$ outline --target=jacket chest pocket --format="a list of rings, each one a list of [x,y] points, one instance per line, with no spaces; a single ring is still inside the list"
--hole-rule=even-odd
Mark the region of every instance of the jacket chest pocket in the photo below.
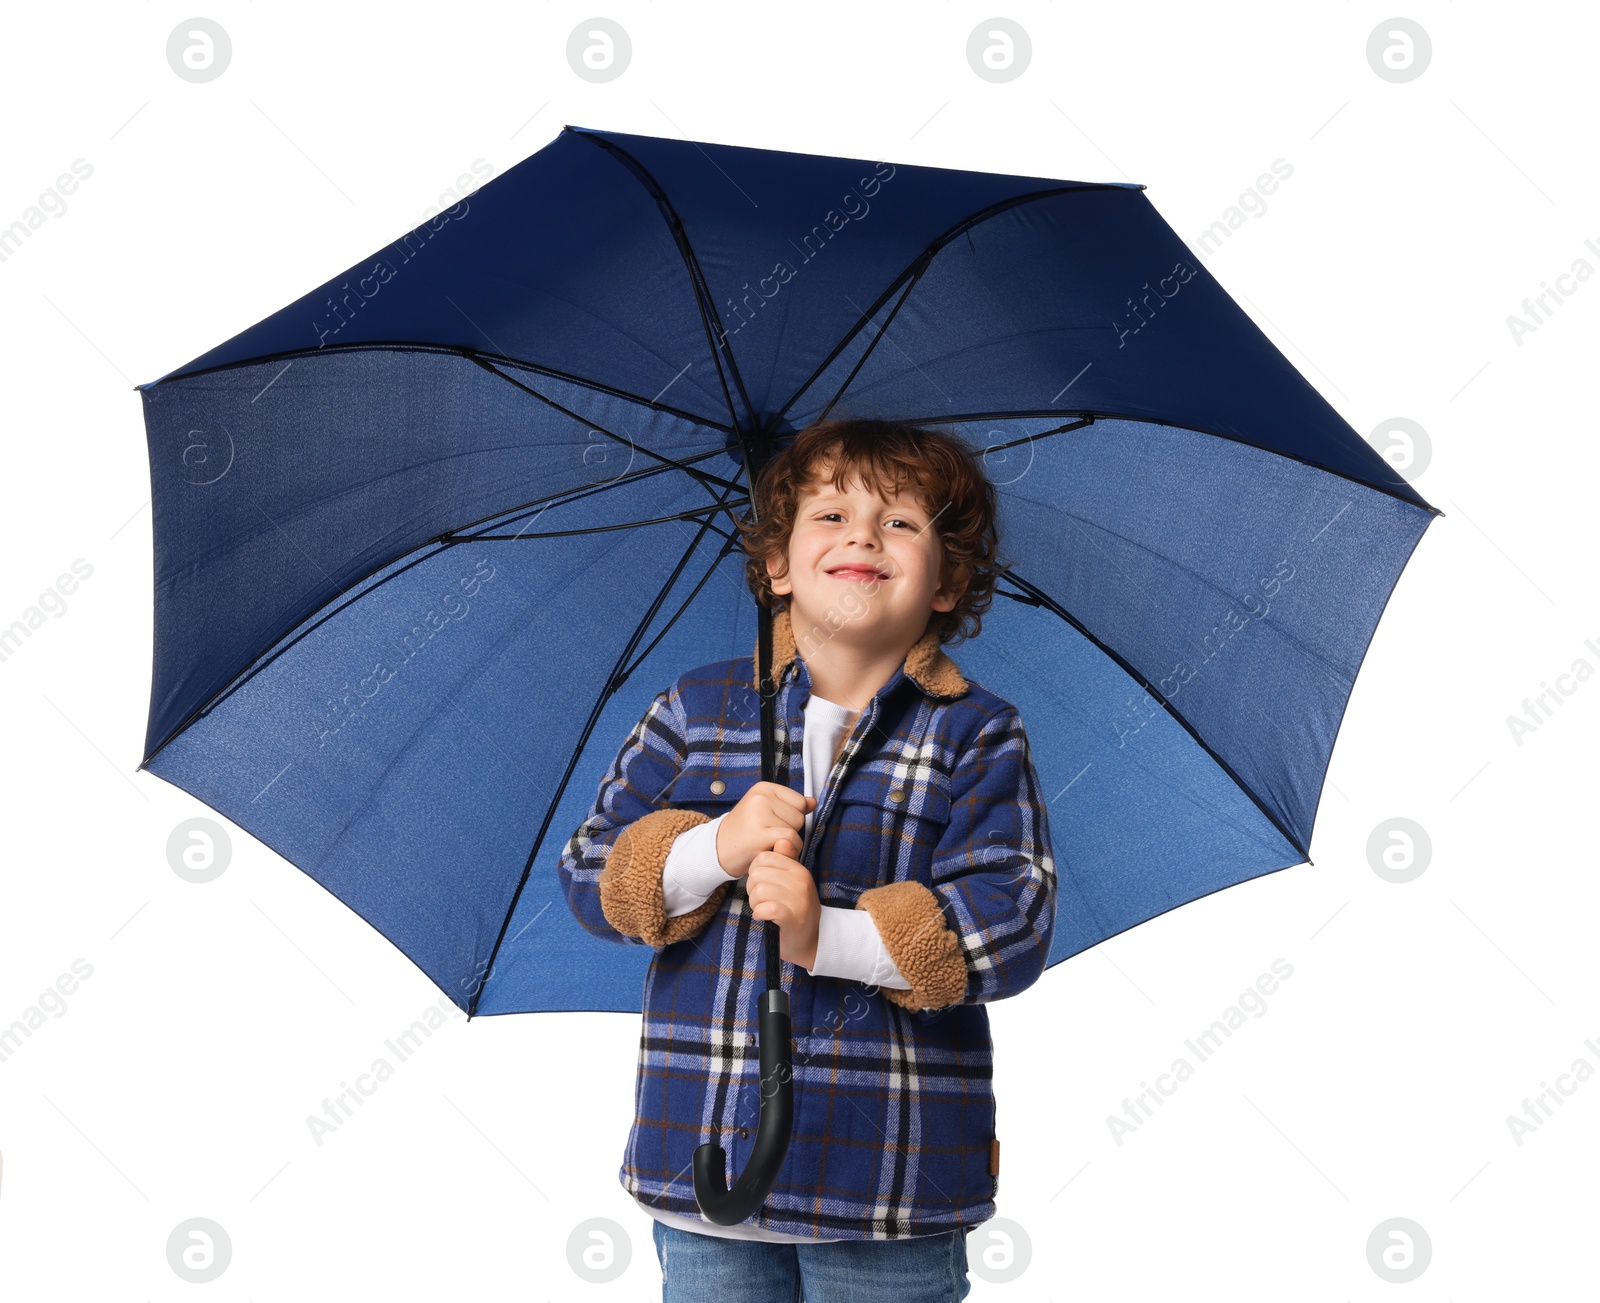
[[[680,772],[668,793],[669,804],[675,808],[688,808],[706,814],[714,819],[732,810],[743,797],[760,779],[756,771],[736,772],[712,765],[708,757],[705,765],[691,765]]]
[[[911,779],[868,767],[850,773],[839,789],[815,864],[824,903],[851,904],[862,891],[895,881],[914,880],[932,885],[932,860],[951,818],[948,777],[941,774],[923,774]]]

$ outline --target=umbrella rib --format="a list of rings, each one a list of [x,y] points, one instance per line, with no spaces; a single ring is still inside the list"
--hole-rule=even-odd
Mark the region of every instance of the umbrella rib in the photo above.
[[[920,269],[917,274],[908,280],[904,291],[883,323],[837,390],[819,414],[818,420],[824,420],[840,400],[888,330],[897,314],[907,301],[921,274]]]
[[[1006,570],[1006,577],[1025,591],[1023,596],[996,589],[997,593],[1022,603],[1046,608],[1076,629],[1145,689],[1215,762],[1238,788],[1249,798],[1292,847],[1311,863],[1307,849],[1272,810],[1268,808],[1252,789],[1200,734],[1163,693],[1117,651],[1095,635],[1077,618],[1037,586],[1022,578],[1013,570]]]
[[[995,447],[994,451],[1049,435],[1072,431],[1097,421],[1124,421],[1135,424],[1157,425],[1220,439],[1254,449],[1265,454],[1291,461],[1384,495],[1438,517],[1446,515],[1441,510],[1427,503],[1348,473],[1279,449],[1269,448],[1225,431],[1137,414],[1097,410],[1073,413],[1081,420]],[[935,415],[900,418],[908,425],[929,424],[949,425],[994,420],[1013,420],[1056,417],[1069,414],[1058,410],[1020,409],[1008,411],[971,413],[953,416]]]
[[[544,402],[555,410],[616,441],[668,465],[673,466],[706,483],[729,489],[743,489],[737,483],[690,468],[686,463],[658,453],[627,436],[618,435],[568,408],[520,381],[500,371],[469,349],[467,357],[483,369]]]
[[[641,449],[665,465],[658,469],[675,468],[684,470],[713,496],[713,507],[727,512],[729,506],[737,506],[748,502],[748,499],[742,499],[729,505],[725,494],[721,499],[715,497],[712,486],[719,486],[726,490],[744,490],[746,486],[715,476],[689,469],[690,464],[717,455],[728,455],[732,460],[732,454],[728,446],[710,453],[698,454],[687,459],[681,460],[671,458],[647,448]],[[579,420],[583,419],[546,396],[488,365],[480,362],[487,370],[544,402],[564,414]],[[622,438],[609,431],[596,426],[590,426],[598,433],[603,433],[615,440],[625,442],[631,451],[642,448],[629,437]],[[509,523],[511,518],[501,519],[495,527]],[[737,518],[733,517],[729,512],[730,517],[736,529],[738,525]],[[618,480],[610,483],[624,482],[619,476]],[[530,507],[536,503],[523,504]],[[609,484],[597,487],[609,487]],[[521,508],[515,508],[511,510],[521,510]],[[716,530],[720,534],[724,532],[720,530]]]
[[[1203,573],[1129,535],[1114,529],[1104,523],[1079,514],[1059,505],[1024,496],[1008,489],[1007,496],[1047,511],[1052,511],[1071,521],[1097,551],[1104,552],[1088,533],[1087,526],[1180,571],[1224,602],[1234,600],[1229,592]],[[1261,624],[1300,653],[1308,661],[1314,661],[1348,694],[1353,688],[1355,679],[1277,622],[1264,619]],[[1119,576],[1136,588],[1155,606],[1155,599],[1107,557],[1107,563],[1118,569]],[[1290,533],[1291,540],[1300,529],[1298,524]]]
[[[339,595],[347,600],[326,604],[318,617],[303,616],[268,643],[268,650],[244,667],[180,723],[137,767],[143,770],[172,741],[316,629],[386,583],[452,545],[453,531],[446,531],[381,564],[351,582]],[[621,485],[663,474],[676,467],[668,464],[625,475],[607,483],[578,490],[567,489],[480,518],[460,528],[472,529],[491,521],[505,522],[508,511],[513,513],[546,503],[568,504]],[[423,553],[374,582],[373,577],[387,567],[395,566],[413,553]],[[726,454],[723,448],[688,459],[693,461]]]
[[[618,690],[649,656],[678,620],[684,614],[699,592],[715,573],[726,556],[733,550],[734,538],[729,536],[710,564],[705,574],[653,640],[638,656],[633,663],[617,673],[612,691]]]
[[[579,375],[507,355],[489,352],[470,346],[457,346],[401,341],[364,341],[359,343],[324,345],[278,351],[175,374],[134,387],[141,391],[178,381],[219,372],[266,364],[274,361],[349,352],[367,351],[437,353],[464,358],[476,354],[505,364],[519,367],[599,393],[629,401],[643,407],[654,407],[680,419],[732,434],[733,427]]]
[[[629,657],[699,546],[710,523],[705,521],[681,557],[668,580],[642,617],[618,657],[600,695],[594,704],[563,775],[547,807],[483,973],[466,1012],[469,1020],[475,1015],[479,1000],[493,973],[498,954],[550,825],[581,757],[607,703],[620,685],[619,670]],[[707,579],[725,554],[725,549],[707,571]]]
[[[680,217],[664,189],[649,170],[626,150],[601,136],[586,133],[584,137],[614,156],[623,167],[630,171],[653,198],[668,221],[672,234],[689,273],[702,323],[732,424],[737,428],[739,420],[729,388],[729,374],[747,413],[754,415],[753,407],[731,348],[726,347],[726,333],[718,316],[701,268]],[[723,356],[726,351],[726,372]]]
[[[983,450],[985,454],[1004,450],[1060,433],[1072,432],[1093,424],[1096,419],[1095,415],[1091,414],[1077,420],[1031,435],[1022,437],[1003,444],[986,446]]]
[[[786,415],[795,402],[812,386],[904,282],[908,281],[906,298],[940,249],[974,226],[1019,205],[1069,193],[1110,190],[1127,190],[1127,186],[1114,183],[1081,183],[1027,193],[999,201],[962,219],[927,245],[889,284],[843,336],[835,347],[777,412],[780,417]],[[840,399],[849,380],[827,405],[830,410]],[[869,354],[883,336],[881,330],[866,349]]]
[[[527,533],[521,532],[511,535],[483,534],[453,535],[446,541],[447,545],[478,541],[518,541],[599,533],[698,518],[705,513],[717,513],[724,509],[721,504],[713,503],[681,513],[660,517],[578,529]],[[710,525],[713,531],[732,542],[732,536],[716,525]],[[739,501],[728,505],[738,506]]]
[[[563,489],[551,494],[491,513],[438,535],[428,542],[447,542],[461,530],[474,529],[496,522],[491,528],[504,526],[517,518],[516,514],[548,504],[566,506],[592,495],[604,492],[676,469],[684,469],[688,464],[727,454],[727,449],[716,449],[709,452],[696,454],[683,462],[654,466],[642,471],[624,474],[613,480],[579,489]]]

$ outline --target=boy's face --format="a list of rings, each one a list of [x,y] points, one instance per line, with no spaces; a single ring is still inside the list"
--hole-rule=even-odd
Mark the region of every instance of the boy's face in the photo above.
[[[824,466],[817,481],[803,488],[787,551],[787,574],[777,558],[767,562],[774,592],[789,595],[796,634],[823,626],[874,649],[908,646],[925,632],[932,612],[950,610],[959,598],[962,587],[945,588],[942,575],[943,551],[936,523],[938,508],[929,511],[911,486],[889,499],[866,487],[857,476],[850,476],[840,491],[828,480],[832,467]]]

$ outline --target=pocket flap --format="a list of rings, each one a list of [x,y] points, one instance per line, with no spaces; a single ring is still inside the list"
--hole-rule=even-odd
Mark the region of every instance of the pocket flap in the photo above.
[[[950,817],[950,798],[946,781],[941,774],[927,774],[909,777],[887,770],[866,767],[855,770],[847,777],[839,792],[838,800],[841,805],[872,806],[882,811],[899,813],[930,828],[941,829],[948,824]]]
[[[671,805],[698,810],[715,817],[730,810],[760,780],[757,772],[744,771],[740,772],[708,764],[701,766],[692,766],[680,772],[670,791]]]

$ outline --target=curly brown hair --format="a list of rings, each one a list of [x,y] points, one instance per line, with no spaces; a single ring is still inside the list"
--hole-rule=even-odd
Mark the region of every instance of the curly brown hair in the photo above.
[[[803,491],[822,488],[822,470],[831,463],[833,488],[842,490],[852,472],[869,487],[889,499],[910,482],[929,514],[943,547],[945,580],[958,582],[965,575],[967,587],[950,611],[932,611],[929,627],[944,644],[978,636],[998,578],[1010,564],[998,559],[997,495],[970,445],[946,432],[875,418],[847,418],[821,421],[801,430],[760,472],[753,496],[756,520],[744,517],[738,522],[746,554],[746,582],[759,603],[775,611],[787,606],[786,596],[773,593],[767,569],[768,558],[778,558],[786,567],[788,543]]]

